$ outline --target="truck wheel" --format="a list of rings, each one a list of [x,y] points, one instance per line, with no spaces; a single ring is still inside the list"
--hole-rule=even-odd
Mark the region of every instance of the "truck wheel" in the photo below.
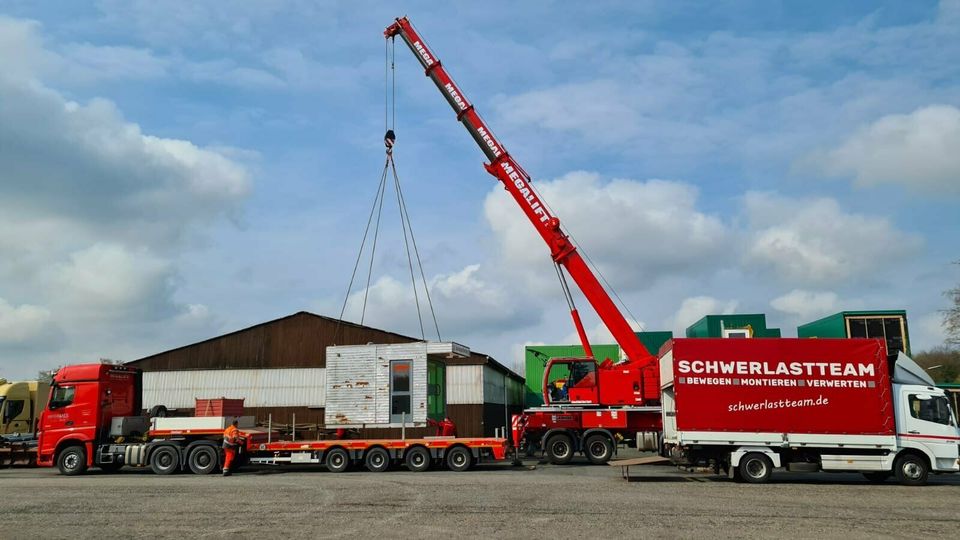
[[[82,474],[87,469],[87,460],[84,446],[69,446],[61,451],[57,460],[57,465],[61,474],[69,476]]]
[[[926,461],[922,458],[913,454],[906,454],[899,457],[896,461],[895,469],[897,479],[901,484],[909,486],[921,486],[926,484],[929,471]]]
[[[766,455],[759,453],[749,453],[740,460],[738,469],[739,474],[742,480],[748,483],[766,483],[771,476],[773,467],[771,461]]]
[[[878,472],[864,472],[863,475],[869,482],[874,483],[882,483],[891,477],[891,472],[887,471],[880,471]]]
[[[350,459],[347,451],[341,448],[334,448],[327,453],[325,461],[325,464],[328,471],[338,473],[347,471],[350,464]]]
[[[384,472],[390,467],[390,458],[388,453],[384,448],[376,447],[371,449],[366,453],[365,460],[365,467],[371,472]]]
[[[427,470],[430,468],[432,459],[428,450],[424,447],[416,446],[407,451],[405,458],[406,467],[413,472],[422,472]]]
[[[179,454],[175,447],[167,446],[160,446],[151,454],[150,461],[150,466],[153,472],[159,475],[170,475],[177,471],[179,464]]]
[[[584,445],[586,454],[590,462],[594,464],[604,464],[609,461],[613,454],[613,445],[609,438],[604,435],[596,434],[587,438]]]
[[[214,447],[207,445],[201,445],[193,448],[188,457],[188,464],[192,473],[200,475],[208,474],[214,471],[217,467],[219,463],[219,452]]]
[[[571,438],[565,434],[555,434],[548,439],[546,445],[546,451],[549,461],[554,464],[566,464],[570,462],[573,457],[574,452]]]
[[[449,469],[456,472],[460,472],[468,470],[472,464],[473,459],[470,451],[463,447],[459,446],[448,451],[446,457],[446,462]]]

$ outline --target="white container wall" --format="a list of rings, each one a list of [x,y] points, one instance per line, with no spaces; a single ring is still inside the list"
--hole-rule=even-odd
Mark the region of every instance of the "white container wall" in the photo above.
[[[282,369],[198,370],[147,372],[143,373],[143,407],[149,408],[155,405],[163,405],[169,408],[194,408],[196,398],[243,398],[245,407],[325,407],[325,368],[291,368]]]
[[[483,377],[484,373],[482,365],[447,365],[446,370],[446,403],[451,405],[470,404],[483,404]]]

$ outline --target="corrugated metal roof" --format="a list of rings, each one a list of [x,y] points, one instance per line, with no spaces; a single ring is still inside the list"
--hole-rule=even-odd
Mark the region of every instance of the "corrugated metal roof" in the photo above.
[[[197,398],[243,398],[245,407],[273,407],[288,406],[321,407],[325,406],[325,368],[291,368],[287,369],[194,370],[151,372],[143,373],[143,399],[145,408],[162,405],[172,408],[193,408]]]

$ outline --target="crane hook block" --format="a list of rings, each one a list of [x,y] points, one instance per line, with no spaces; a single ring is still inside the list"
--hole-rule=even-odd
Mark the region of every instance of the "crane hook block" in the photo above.
[[[384,137],[384,142],[387,149],[391,149],[395,142],[396,138],[395,134],[393,130],[387,130]]]

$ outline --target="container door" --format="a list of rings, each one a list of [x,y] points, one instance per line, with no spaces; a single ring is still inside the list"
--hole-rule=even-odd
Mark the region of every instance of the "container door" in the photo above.
[[[937,458],[936,469],[955,469],[955,464],[958,457],[958,444],[960,440],[958,436],[957,423],[946,396],[913,388],[904,388],[902,392],[901,403],[906,409],[898,434],[902,441],[924,446]]]

